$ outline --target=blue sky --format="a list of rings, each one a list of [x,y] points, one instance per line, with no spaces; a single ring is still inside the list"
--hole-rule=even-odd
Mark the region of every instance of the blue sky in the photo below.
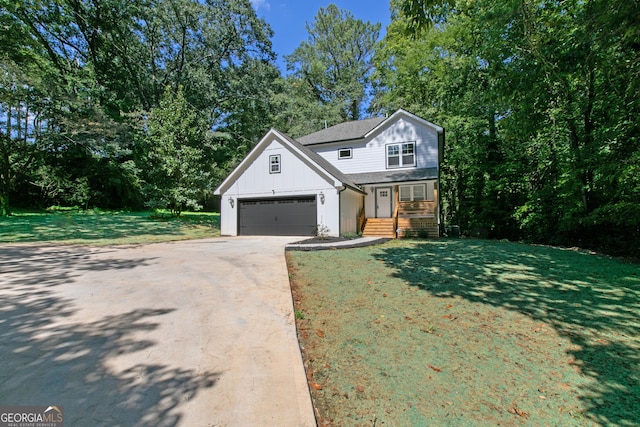
[[[390,21],[389,0],[335,0],[331,1],[303,0],[251,0],[257,14],[268,22],[275,33],[273,39],[273,50],[278,54],[278,64],[284,72],[284,61],[283,56],[290,54],[299,46],[302,41],[307,39],[306,23],[312,23],[316,14],[321,7],[325,8],[332,3],[341,9],[350,11],[355,18],[374,23],[378,22],[382,23],[381,32],[381,37],[383,36],[386,28]]]

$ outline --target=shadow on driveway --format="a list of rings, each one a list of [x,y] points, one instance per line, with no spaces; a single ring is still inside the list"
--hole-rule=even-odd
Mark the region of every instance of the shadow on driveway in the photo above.
[[[93,270],[108,274],[115,270],[130,269],[153,262],[153,258],[119,259],[97,259],[93,254],[111,250],[76,247],[0,246],[0,341],[2,345],[0,352],[0,405],[60,405],[65,407],[65,420],[69,426],[80,425],[173,426],[179,423],[182,416],[179,405],[203,390],[215,386],[221,374],[214,372],[199,372],[156,363],[138,363],[122,371],[112,368],[110,359],[147,349],[155,345],[154,341],[134,338],[135,334],[150,332],[158,328],[158,319],[172,312],[175,308],[136,309],[83,322],[74,317],[79,309],[74,300],[57,291],[61,285],[70,286],[76,277],[84,271]]]

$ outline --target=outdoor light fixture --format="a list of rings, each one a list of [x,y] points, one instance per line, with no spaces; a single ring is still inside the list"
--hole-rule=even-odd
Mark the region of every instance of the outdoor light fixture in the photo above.
[[[229,197],[229,202],[232,209],[234,206],[234,199],[231,197]]]
[[[319,197],[320,195],[320,200],[321,204],[324,204],[325,200],[325,196],[323,192],[320,192]]]

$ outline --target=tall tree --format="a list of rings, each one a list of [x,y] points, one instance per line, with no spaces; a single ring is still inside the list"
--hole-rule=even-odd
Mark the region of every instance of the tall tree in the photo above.
[[[360,119],[370,88],[370,76],[372,69],[372,60],[374,49],[380,33],[380,23],[374,24],[357,19],[349,12],[331,4],[326,8],[320,8],[313,23],[306,25],[309,36],[292,54],[286,57],[287,69],[293,73],[288,82],[293,86],[301,84],[306,86],[300,95],[308,96],[309,100],[320,107],[330,105],[337,107],[341,114],[341,121]]]
[[[394,18],[377,58],[379,88],[375,104],[381,109],[397,106],[397,102],[405,102],[445,125],[448,134],[443,193],[448,196],[449,220],[458,221],[468,230],[483,229],[495,237],[525,238],[552,243],[575,244],[627,251],[640,249],[628,236],[640,234],[640,219],[638,201],[638,181],[631,177],[638,160],[638,121],[630,118],[638,114],[639,31],[632,21],[640,15],[638,2],[558,2],[541,0],[532,2],[483,0],[474,2],[456,1],[399,0],[394,2]]]
[[[3,134],[1,148],[13,172],[3,175],[11,185],[2,187],[3,192],[37,188],[44,202],[54,196],[63,203],[78,198],[71,194],[77,179],[88,184],[90,203],[104,205],[119,199],[109,195],[135,192],[136,180],[131,161],[135,133],[144,138],[149,127],[138,119],[146,117],[159,103],[167,86],[175,93],[180,85],[187,101],[202,113],[208,129],[215,130],[219,142],[226,146],[217,152],[219,165],[231,164],[244,155],[258,137],[268,128],[272,111],[271,99],[278,73],[271,48],[271,29],[255,12],[248,0],[145,0],[138,2],[119,0],[58,0],[50,2],[39,0],[0,0],[0,33],[3,49],[0,53],[0,63],[5,71],[0,96],[0,130]],[[84,162],[72,162],[81,152]],[[127,183],[123,187],[113,188],[112,183]]]
[[[179,215],[185,209],[201,210],[200,202],[207,191],[212,191],[211,172],[215,165],[212,161],[212,152],[215,148],[207,137],[207,125],[201,113],[188,104],[180,85],[175,93],[168,87],[159,107],[152,109],[148,124],[149,134],[142,145],[141,149],[142,162],[145,166],[145,174],[146,182],[144,190],[148,206],[154,208],[165,208],[170,210],[172,214]]]

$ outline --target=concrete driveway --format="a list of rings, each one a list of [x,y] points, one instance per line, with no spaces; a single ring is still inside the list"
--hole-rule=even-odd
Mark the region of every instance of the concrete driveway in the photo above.
[[[295,323],[283,247],[294,239],[285,237],[249,238],[236,237],[124,247],[99,247],[20,245],[0,245],[0,405],[63,405],[66,426],[315,426],[315,420],[295,331]]]

